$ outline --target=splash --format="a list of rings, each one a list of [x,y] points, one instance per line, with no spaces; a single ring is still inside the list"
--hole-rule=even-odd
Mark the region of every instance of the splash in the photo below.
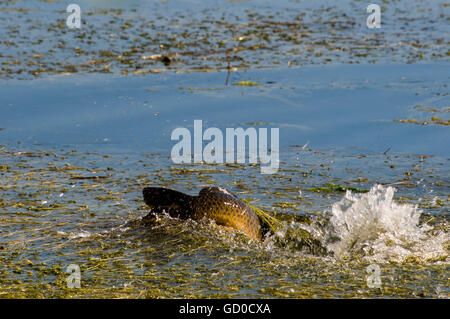
[[[102,236],[107,235],[113,233],[122,233],[130,229],[130,225],[134,222],[130,221],[120,225],[116,227],[109,228],[105,230],[94,232],[81,229],[80,231],[74,232],[66,232],[59,230],[56,231],[57,234],[68,238],[69,240],[81,238],[88,238],[94,236]]]
[[[383,262],[394,261],[399,262],[412,260],[417,261],[448,261],[448,251],[446,247],[450,239],[448,232],[436,229],[427,224],[420,224],[419,220],[422,212],[418,207],[413,205],[396,203],[393,198],[395,189],[391,187],[385,187],[375,184],[367,194],[354,194],[348,191],[342,200],[332,205],[332,216],[329,221],[326,232],[326,246],[328,250],[332,251],[337,258],[360,258],[370,261]]]

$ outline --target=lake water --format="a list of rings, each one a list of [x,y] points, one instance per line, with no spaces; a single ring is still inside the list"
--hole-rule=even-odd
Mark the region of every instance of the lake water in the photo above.
[[[65,24],[65,1],[4,1],[0,3],[0,26],[7,38],[0,43],[0,115],[0,297],[84,297],[191,297],[279,297],[294,298],[385,297],[405,298],[416,297],[445,298],[449,297],[449,223],[450,179],[449,84],[448,5],[438,0],[431,3],[399,1],[382,6],[382,29],[367,30],[365,5],[357,1],[343,1],[337,7],[334,1],[297,2],[241,1],[218,2],[176,1],[79,1],[83,23],[81,30],[68,30]],[[141,198],[143,186],[168,187],[194,195],[207,186],[223,186],[259,208],[284,215],[284,226],[258,243],[209,222],[180,221],[163,216],[153,226],[143,226],[138,221],[150,211]],[[261,174],[259,163],[174,164],[171,157],[173,130],[182,126],[193,132],[195,120],[202,120],[203,128],[279,128],[279,160],[276,174]],[[65,270],[71,263],[81,267],[81,289],[67,289]],[[371,269],[380,270],[380,284],[373,285]],[[305,231],[313,240],[305,240]]]

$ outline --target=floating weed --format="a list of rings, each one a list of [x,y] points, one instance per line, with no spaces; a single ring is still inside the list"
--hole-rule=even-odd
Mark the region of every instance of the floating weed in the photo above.
[[[351,191],[357,193],[364,193],[368,192],[368,189],[365,189],[354,187],[345,186],[332,183],[325,183],[324,186],[320,187],[314,187],[305,189],[312,192],[325,193],[342,192]]]
[[[273,232],[275,232],[285,226],[284,225],[283,222],[268,212],[262,210],[254,206],[247,200],[242,200],[245,202],[250,206],[264,224]]]
[[[252,87],[259,86],[259,83],[258,82],[248,81],[241,81],[234,83],[234,85],[241,86],[245,86]]]
[[[258,166],[206,164],[182,167],[166,164],[164,155],[153,154],[104,157],[101,153],[66,152],[54,153],[15,151],[1,147],[0,162],[10,168],[1,172],[2,195],[0,202],[2,213],[0,220],[0,298],[169,298],[190,296],[196,298],[211,296],[218,298],[269,297],[282,296],[292,298],[313,297],[354,297],[358,288],[358,296],[373,297],[380,296],[410,297],[419,286],[434,298],[437,285],[445,282],[446,261],[441,258],[423,266],[419,260],[410,260],[415,270],[404,264],[381,265],[382,275],[394,278],[383,282],[383,292],[375,292],[365,287],[366,265],[351,260],[339,261],[322,254],[310,231],[344,190],[321,193],[303,191],[326,180],[337,185],[350,185],[356,174],[340,175],[339,165],[321,166],[330,154],[302,149],[303,162],[308,169],[298,167],[298,162],[285,163],[277,176],[261,176]],[[149,212],[142,200],[142,187],[149,185],[169,187],[192,193],[210,184],[227,188],[253,200],[250,204],[270,230],[285,235],[272,242],[254,243],[244,236],[221,230],[219,226],[162,218],[152,225],[142,225],[139,220]],[[417,201],[416,189],[408,186],[423,178],[421,185],[432,186],[433,196],[424,197],[422,203],[432,213],[444,211],[448,200],[446,189],[447,185],[439,160],[432,157],[391,157],[387,164],[385,155],[375,158],[356,156],[345,159],[364,168],[366,161],[371,160],[371,168],[376,166],[376,174],[364,171],[365,179],[361,183],[371,183],[382,175],[390,183],[399,183],[399,199],[410,202]],[[68,275],[65,271],[70,264],[79,264],[81,272],[81,289],[68,289],[65,280]],[[440,216],[433,223],[442,226],[443,222]],[[278,202],[282,208],[272,211]],[[415,174],[406,176],[407,171]]]
[[[398,119],[394,120],[394,122],[403,123],[408,123],[422,125],[442,125],[446,126],[450,125],[450,120],[443,120],[440,118],[436,116],[432,116],[429,121],[423,120],[425,121],[421,121],[414,119]]]

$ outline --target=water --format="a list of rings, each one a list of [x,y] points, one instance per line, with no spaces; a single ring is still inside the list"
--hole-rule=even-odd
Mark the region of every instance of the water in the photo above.
[[[261,83],[258,87],[225,86],[226,73],[167,74],[155,77],[138,76],[83,75],[57,76],[31,81],[7,81],[0,89],[4,116],[1,123],[3,138],[7,141],[18,141],[29,144],[44,143],[57,145],[104,144],[117,148],[148,152],[159,151],[170,154],[169,150],[175,143],[170,140],[170,133],[177,127],[186,127],[192,130],[195,119],[202,119],[205,127],[217,127],[223,130],[227,127],[248,126],[252,123],[258,123],[262,127],[281,127],[280,146],[286,146],[307,143],[317,149],[355,147],[361,150],[383,152],[389,148],[393,151],[435,155],[448,157],[449,149],[445,147],[450,141],[447,127],[442,125],[424,125],[400,124],[393,121],[412,118],[420,120],[435,116],[445,116],[449,113],[443,108],[450,102],[447,94],[448,68],[444,65],[376,65],[288,68],[237,72],[229,77],[232,84],[246,79]],[[434,113],[413,107],[420,105],[435,109]],[[256,120],[252,110],[254,104],[259,109]]]
[[[366,195],[356,196],[348,192],[343,199],[332,206],[332,215],[330,221],[332,229],[332,235],[338,238],[338,242],[330,244],[330,249],[339,257],[345,257],[353,252],[361,253],[363,257],[375,261],[395,260],[402,261],[409,258],[432,259],[446,258],[445,243],[448,239],[448,233],[437,231],[432,232],[433,227],[420,223],[420,217],[423,212],[415,206],[397,203],[393,200],[394,188],[390,187],[384,188],[377,184]]]
[[[344,1],[337,8],[333,1],[200,3],[196,2],[96,1],[80,2],[87,23],[81,31],[66,31],[63,21],[66,2],[4,1],[0,3],[0,23],[8,41],[0,43],[0,191],[0,297],[248,297],[329,298],[344,297],[449,298],[449,150],[448,43],[445,39],[447,6],[438,1],[429,3],[387,3],[382,28],[374,33],[365,29],[365,6],[356,1]],[[258,243],[208,222],[180,222],[163,215],[151,228],[138,222],[149,211],[141,199],[143,186],[165,186],[191,194],[211,185],[224,187],[262,209],[285,214],[284,226]],[[202,119],[204,128],[251,127],[280,128],[280,162],[277,174],[260,175],[260,164],[175,164],[170,160],[172,130],[180,126],[192,130],[195,119]],[[71,263],[81,266],[81,289],[67,289],[65,271]],[[169,65],[142,56],[170,53],[175,60]],[[380,286],[374,287],[369,281],[373,267],[380,267]],[[239,86],[240,81],[256,82],[256,86]],[[354,191],[346,193],[342,187],[349,187]]]

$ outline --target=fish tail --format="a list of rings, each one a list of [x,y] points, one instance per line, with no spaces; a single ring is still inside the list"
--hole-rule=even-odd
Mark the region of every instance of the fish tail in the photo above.
[[[145,203],[152,208],[152,213],[161,213],[164,211],[172,217],[184,219],[189,218],[192,214],[192,208],[191,206],[193,197],[184,193],[169,189],[158,187],[148,187],[143,189],[143,195]]]

